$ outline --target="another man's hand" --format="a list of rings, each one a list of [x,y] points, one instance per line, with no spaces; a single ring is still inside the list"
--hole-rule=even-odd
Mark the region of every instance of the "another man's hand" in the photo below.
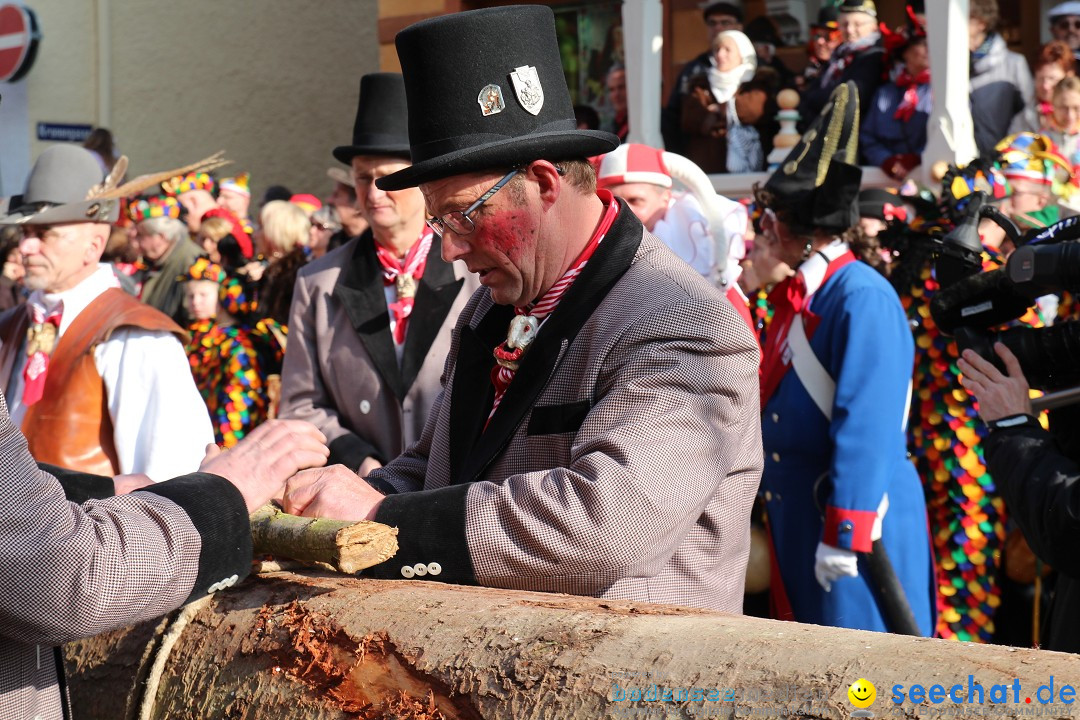
[[[144,474],[128,474],[114,476],[114,494],[119,495],[126,494],[131,492],[153,484],[153,480],[148,476]]]
[[[373,471],[382,467],[383,466],[381,462],[372,456],[367,456],[359,467],[356,474],[361,478],[365,477]]]
[[[1020,414],[1033,414],[1028,383],[1017,358],[1004,344],[999,342],[994,345],[995,351],[1004,363],[1008,375],[1002,374],[993,364],[970,349],[964,350],[957,364],[963,374],[962,385],[975,397],[979,404],[979,413],[984,421],[989,421]]]
[[[324,466],[329,455],[325,437],[313,424],[297,420],[271,420],[258,427],[227,452],[210,445],[199,471],[222,476],[234,484],[243,496],[249,512],[253,512],[274,497],[279,496],[287,480],[301,470]]]
[[[323,517],[350,521],[373,520],[384,496],[344,465],[336,465],[328,467],[300,472],[289,480],[286,486],[283,506],[286,513],[311,517]]]

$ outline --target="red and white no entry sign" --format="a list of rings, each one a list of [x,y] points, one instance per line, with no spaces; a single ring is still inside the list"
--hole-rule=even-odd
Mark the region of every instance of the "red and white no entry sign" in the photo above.
[[[0,8],[0,82],[15,81],[24,76],[32,64],[36,53],[39,36],[35,17],[32,11],[18,4],[2,4]]]

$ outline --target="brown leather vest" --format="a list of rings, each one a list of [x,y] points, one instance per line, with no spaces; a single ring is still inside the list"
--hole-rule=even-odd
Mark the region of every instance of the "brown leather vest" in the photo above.
[[[22,430],[28,441],[30,451],[36,460],[80,471],[110,476],[120,473],[113,437],[113,427],[108,408],[104,381],[98,373],[94,359],[94,349],[118,328],[131,327],[175,333],[183,343],[187,334],[163,313],[140,302],[118,289],[109,289],[102,293],[81,312],[61,336],[51,357],[42,400],[27,408],[22,424]],[[26,306],[0,320],[0,337],[4,344],[0,356],[0,370],[6,387],[13,369],[14,357],[25,342],[30,309]]]

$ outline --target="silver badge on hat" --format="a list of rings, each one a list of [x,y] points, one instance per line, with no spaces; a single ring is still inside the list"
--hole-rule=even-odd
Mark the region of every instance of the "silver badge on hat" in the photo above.
[[[502,94],[501,88],[495,84],[489,84],[482,89],[477,97],[477,101],[484,117],[500,113],[505,107],[505,103]]]
[[[514,86],[515,95],[525,110],[534,115],[538,115],[543,105],[544,99],[544,92],[536,68],[532,66],[517,67],[510,75]]]

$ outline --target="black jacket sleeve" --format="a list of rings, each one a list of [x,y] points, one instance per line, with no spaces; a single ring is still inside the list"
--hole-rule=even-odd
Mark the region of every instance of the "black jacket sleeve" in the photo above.
[[[370,442],[356,434],[347,432],[329,443],[330,455],[326,464],[342,464],[356,471],[368,456],[376,458],[379,462],[384,464],[393,458],[383,458],[377,448]]]
[[[988,469],[1001,492],[1011,515],[1020,526],[1032,549],[1038,557],[1072,578],[1080,578],[1080,555],[1074,551],[1080,538],[1080,466],[1065,456],[1048,431],[1031,428],[1015,428],[994,431],[983,441]]]
[[[92,499],[101,499],[115,495],[115,488],[113,478],[86,473],[39,462],[38,465],[40,469],[54,476],[60,483],[63,488],[67,500],[80,504]]]
[[[198,575],[186,603],[230,586],[245,578],[250,572],[253,553],[249,516],[243,497],[233,484],[219,476],[208,473],[197,472],[142,488],[136,492],[152,493],[166,498],[180,506],[187,514],[202,538]]]

